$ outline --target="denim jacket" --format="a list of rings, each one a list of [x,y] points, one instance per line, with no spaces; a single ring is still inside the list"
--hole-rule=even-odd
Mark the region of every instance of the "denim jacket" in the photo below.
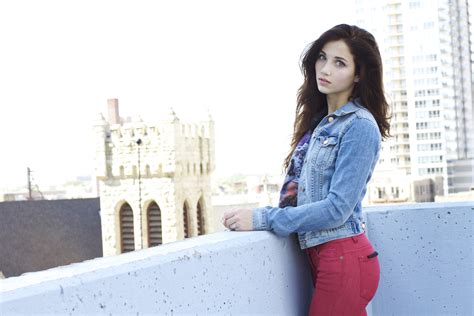
[[[267,206],[253,209],[253,230],[269,230],[280,236],[287,236],[292,233],[298,233],[301,250],[333,240],[357,235],[364,232],[361,213],[362,209],[361,202],[366,192],[367,186],[379,156],[381,145],[381,136],[376,121],[370,112],[360,105],[358,100],[349,102],[337,110],[322,119],[312,133],[305,159],[303,163],[299,180],[297,199],[297,206],[288,206],[283,208]]]

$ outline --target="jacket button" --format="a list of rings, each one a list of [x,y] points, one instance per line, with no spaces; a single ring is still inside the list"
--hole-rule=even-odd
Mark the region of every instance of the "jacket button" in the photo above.
[[[331,115],[328,119],[329,122],[332,122],[334,119]]]
[[[305,192],[305,187],[303,185],[302,189],[302,192]]]
[[[324,145],[328,144],[329,140],[328,142],[328,139],[324,140],[323,143]]]

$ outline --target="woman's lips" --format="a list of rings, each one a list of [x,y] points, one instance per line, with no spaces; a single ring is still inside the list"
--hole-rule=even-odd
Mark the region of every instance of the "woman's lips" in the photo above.
[[[321,85],[327,85],[331,83],[331,82],[325,79],[321,78],[318,79],[318,80]]]

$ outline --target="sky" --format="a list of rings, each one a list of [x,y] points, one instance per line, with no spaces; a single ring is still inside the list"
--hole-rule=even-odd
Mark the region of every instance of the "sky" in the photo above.
[[[94,173],[94,141],[91,128],[100,113],[106,114],[107,98],[119,98],[121,116],[142,117],[143,121],[154,120],[172,106],[179,118],[188,121],[209,110],[215,122],[216,176],[258,173],[280,174],[283,160],[288,152],[294,117],[297,90],[303,81],[298,62],[305,47],[326,30],[339,23],[352,24],[352,0],[328,1],[209,1],[120,1],[85,0],[81,1],[34,1],[0,1],[0,134],[1,140],[0,189],[27,184],[27,166],[32,169],[35,182],[41,187]]]

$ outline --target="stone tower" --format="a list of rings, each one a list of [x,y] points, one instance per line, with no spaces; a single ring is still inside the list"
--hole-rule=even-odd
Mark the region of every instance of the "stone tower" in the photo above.
[[[145,122],[140,119],[126,122],[119,117],[118,99],[108,99],[108,120],[101,116],[94,126],[96,145],[96,174],[100,199],[104,256],[112,255],[153,246],[207,233],[212,229],[212,211],[210,177],[214,167],[214,123],[210,116],[204,121],[189,123],[182,123],[171,108],[167,116],[151,122]]]

